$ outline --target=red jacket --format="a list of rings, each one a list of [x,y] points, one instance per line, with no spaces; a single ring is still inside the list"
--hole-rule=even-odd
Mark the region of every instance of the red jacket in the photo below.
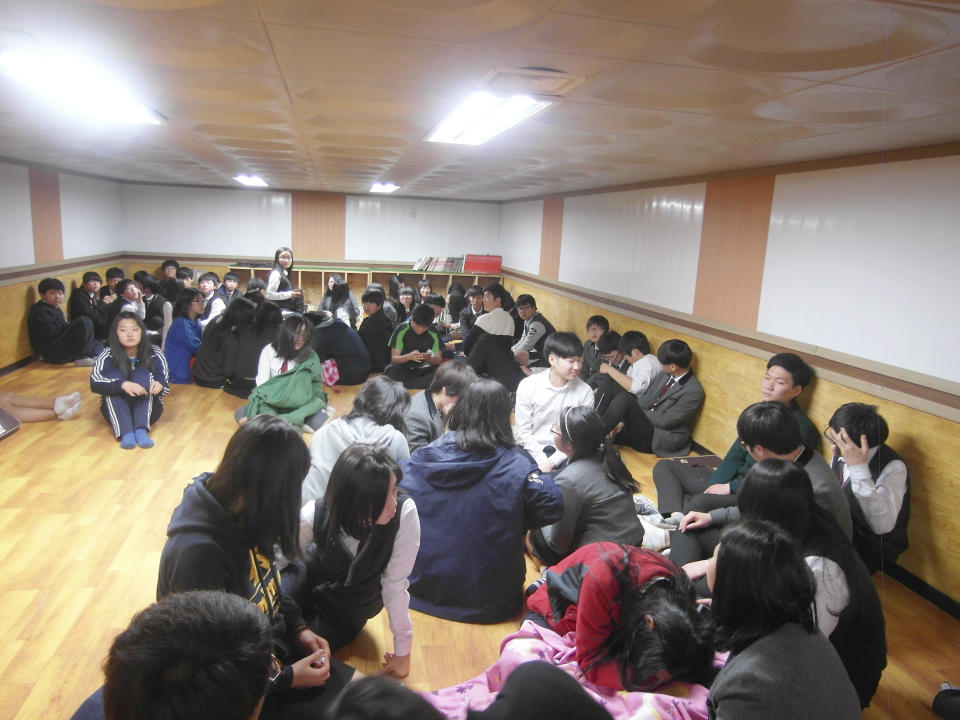
[[[619,618],[621,587],[618,575],[627,565],[631,581],[635,587],[641,587],[655,577],[677,576],[682,571],[666,557],[645,549],[608,542],[585,544],[548,570],[545,583],[526,599],[529,609],[543,616],[551,628],[561,635],[574,631],[576,635],[576,659],[588,680],[600,686],[615,690],[623,689],[619,668],[611,661],[598,663],[588,668],[593,659],[604,654],[603,645]]]

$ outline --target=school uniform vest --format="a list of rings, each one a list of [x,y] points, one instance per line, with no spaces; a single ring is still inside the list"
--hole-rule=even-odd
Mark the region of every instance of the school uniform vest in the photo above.
[[[156,293],[147,300],[145,300],[145,314],[144,323],[148,330],[162,330],[164,320],[163,311],[163,306],[166,300],[161,294]]]
[[[543,334],[535,344],[534,349],[535,352],[538,357],[543,358],[543,346],[547,337],[556,331],[553,325],[541,314],[537,311],[531,319],[531,323],[537,321],[543,324],[545,329]]]
[[[313,530],[315,549],[308,553],[307,574],[311,587],[310,592],[313,605],[324,610],[325,614],[345,618],[352,618],[359,627],[383,609],[381,586],[381,577],[392,555],[403,505],[409,498],[401,494],[395,515],[387,525],[374,525],[354,558],[344,547],[337,531],[331,532],[329,517],[322,498],[316,500]]]
[[[893,529],[886,533],[878,535],[871,528],[852,489],[852,483],[848,482],[844,488],[850,506],[853,523],[853,544],[871,574],[885,565],[893,565],[901,553],[909,547],[907,529],[910,513],[910,482],[908,473],[903,501]],[[893,460],[902,460],[897,453],[882,443],[869,465],[872,478],[875,482],[885,466]]]
[[[829,639],[841,660],[856,691],[862,708],[867,707],[876,691],[883,671],[887,664],[887,649],[885,633],[885,620],[880,600],[869,573],[856,557],[856,567],[853,576],[845,578],[849,586],[850,601],[841,613],[836,626]]]

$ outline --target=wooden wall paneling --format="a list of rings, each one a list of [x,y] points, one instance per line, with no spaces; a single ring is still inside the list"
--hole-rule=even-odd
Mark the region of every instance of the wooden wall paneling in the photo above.
[[[34,168],[29,169],[29,178],[35,263],[55,262],[63,259],[63,250],[59,182],[59,175],[53,171]]]
[[[341,194],[309,192],[293,192],[292,197],[292,233],[291,246],[294,252],[295,263],[310,260],[319,261],[344,259],[345,251],[346,196]]]
[[[540,276],[546,279],[558,280],[562,237],[564,200],[560,198],[551,198],[545,200],[543,204],[543,216],[541,240]]]
[[[800,397],[799,401],[816,427],[823,428],[836,408],[847,402],[864,402],[877,406],[891,428],[889,445],[902,455],[909,467],[912,485],[912,509],[909,529],[911,546],[899,559],[898,564],[954,599],[960,599],[960,548],[954,539],[960,536],[960,518],[953,511],[960,503],[960,486],[955,482],[953,467],[941,460],[960,455],[960,424],[817,377]],[[736,420],[743,408],[759,400],[760,384],[767,358],[761,358],[641,321],[628,315],[601,310],[616,331],[639,330],[645,333],[654,349],[666,339],[677,337],[689,343],[694,353],[693,367],[706,392],[704,406],[693,427],[693,440],[722,456],[736,438]],[[558,329],[571,331],[584,338],[586,319],[599,311],[596,307],[534,283],[524,281],[507,275],[505,285],[512,294],[529,293],[536,297],[538,308]],[[646,489],[654,487],[650,477],[638,477]],[[824,441],[819,451],[829,453]]]
[[[709,182],[706,189],[698,271],[693,311],[695,315],[749,329],[756,329],[767,239],[775,180],[773,176],[766,176]]]
[[[30,306],[39,299],[36,289],[36,282],[23,282],[0,286],[0,337],[4,337],[4,342],[0,344],[0,368],[13,364],[31,355],[32,351],[29,341],[27,327],[27,313]]]

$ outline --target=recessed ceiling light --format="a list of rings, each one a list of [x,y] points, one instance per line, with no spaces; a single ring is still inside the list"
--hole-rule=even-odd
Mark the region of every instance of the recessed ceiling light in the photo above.
[[[528,95],[499,95],[486,91],[475,91],[454,108],[435,128],[427,138],[428,142],[436,142],[475,145],[484,143],[513,126],[551,105],[551,101],[538,99]]]
[[[136,100],[118,80],[102,69],[79,58],[58,54],[47,54],[36,51],[7,51],[0,54],[0,66],[6,74],[46,97],[67,113],[102,121],[150,124],[160,124],[166,121],[164,117]]]
[[[256,175],[249,175],[239,174],[232,179],[245,186],[252,187],[268,187],[268,184],[260,177]]]
[[[399,186],[391,182],[382,183],[380,182],[375,182],[370,188],[369,192],[374,193],[391,193],[399,189]]]

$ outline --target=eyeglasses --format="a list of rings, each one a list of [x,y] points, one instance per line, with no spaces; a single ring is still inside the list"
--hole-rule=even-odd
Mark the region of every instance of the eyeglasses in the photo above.
[[[561,431],[557,428],[552,428],[551,431],[554,435],[561,436],[562,436]]]
[[[823,436],[832,444],[837,444],[837,435],[833,428],[828,425],[823,431]]]

